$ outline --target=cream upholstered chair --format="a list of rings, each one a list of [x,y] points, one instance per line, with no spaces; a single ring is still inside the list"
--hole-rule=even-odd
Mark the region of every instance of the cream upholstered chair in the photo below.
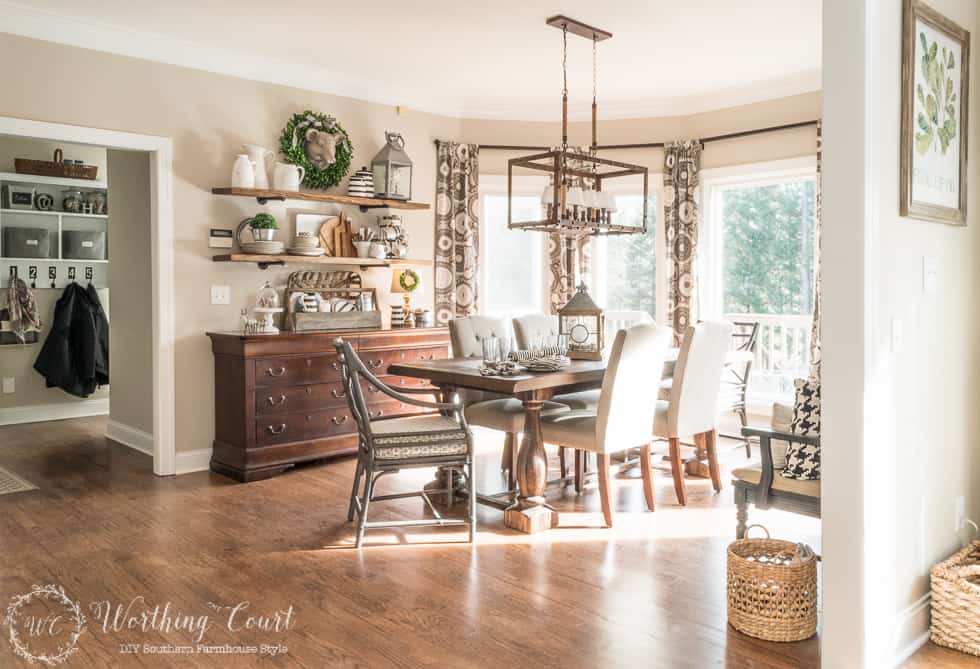
[[[531,314],[512,319],[517,348],[525,350],[529,349],[535,337],[540,336],[546,338],[558,336],[559,327],[557,315]]]
[[[650,429],[655,413],[657,386],[650,383],[648,369],[650,365],[662,364],[671,339],[671,330],[653,325],[641,325],[617,332],[603,380],[597,412],[577,411],[545,418],[542,424],[543,440],[598,454],[597,470],[602,508],[606,526],[611,526],[613,521],[610,493],[610,454],[632,448],[640,447],[644,491],[648,508],[654,510],[654,498],[650,457],[651,436]]]
[[[509,488],[514,489],[516,482],[516,467],[518,447],[518,434],[524,430],[524,412],[522,402],[515,398],[489,392],[461,389],[467,421],[471,424],[504,432],[506,436],[501,459],[501,469],[507,471]],[[471,316],[449,321],[453,358],[483,357],[482,340],[492,335],[502,339],[510,336],[507,320],[483,316]],[[542,411],[542,416],[569,411],[566,406],[552,402],[545,402]]]
[[[604,312],[605,338],[608,343],[614,341],[616,333],[620,330],[643,324],[655,324],[654,320],[647,312],[639,310],[611,310]],[[571,410],[583,410],[596,411],[599,400],[599,390],[588,390],[554,396],[554,401],[567,405]],[[659,369],[663,369],[661,364]]]
[[[687,499],[680,456],[680,437],[694,435],[696,448],[696,462],[706,458],[714,490],[721,491],[721,483],[716,448],[716,427],[720,386],[727,353],[730,345],[732,328],[731,323],[703,321],[687,329],[680,347],[668,401],[659,400],[656,404],[656,411],[653,429],[654,436],[667,439],[676,494],[681,505],[686,504]]]

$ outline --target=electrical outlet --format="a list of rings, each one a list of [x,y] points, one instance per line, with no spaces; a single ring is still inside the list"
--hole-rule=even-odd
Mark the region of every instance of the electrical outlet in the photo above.
[[[964,522],[966,518],[966,513],[965,496],[960,496],[955,499],[954,511],[955,523],[955,531],[958,533],[962,531]]]
[[[211,288],[211,305],[230,305],[230,286],[212,285]]]
[[[15,377],[2,377],[2,394],[15,394]]]
[[[891,351],[896,354],[901,352],[903,341],[903,324],[901,319],[893,318],[891,324]]]

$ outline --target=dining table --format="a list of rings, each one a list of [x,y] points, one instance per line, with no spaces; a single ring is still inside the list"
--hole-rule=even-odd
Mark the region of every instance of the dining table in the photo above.
[[[513,501],[504,509],[504,522],[507,527],[529,534],[549,529],[558,525],[558,512],[545,501],[547,482],[547,456],[542,438],[541,417],[543,403],[556,395],[601,387],[607,364],[606,360],[571,360],[567,366],[556,371],[542,372],[523,371],[516,376],[486,375],[480,371],[483,364],[481,358],[454,358],[448,359],[395,363],[389,365],[388,374],[428,380],[445,399],[460,389],[471,389],[511,396],[522,402],[525,414],[524,430],[517,457],[516,474],[518,489]],[[669,349],[661,375],[657,377],[652,373],[650,382],[656,393],[662,379],[672,377],[679,353],[678,349]],[[725,363],[729,364],[740,359],[733,350]]]

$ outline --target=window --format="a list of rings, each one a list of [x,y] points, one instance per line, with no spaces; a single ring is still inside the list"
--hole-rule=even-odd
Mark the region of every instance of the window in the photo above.
[[[815,169],[807,162],[792,161],[791,165],[748,166],[732,170],[705,171],[704,212],[700,260],[701,265],[703,317],[759,323],[760,328],[749,393],[758,401],[791,397],[793,379],[807,375],[810,332],[813,306],[814,256]]]
[[[545,275],[544,249],[545,235],[541,233],[507,229],[507,199],[506,178],[480,175],[481,229],[479,272],[480,312],[486,315],[509,317],[546,312],[545,297],[547,287]],[[545,181],[532,177],[515,181],[514,220],[531,220],[540,215],[540,197]]]
[[[613,235],[599,239],[594,248],[599,303],[608,311],[644,311],[656,320],[656,246],[655,242],[656,218],[655,198],[648,196],[647,215],[647,232],[643,234]],[[617,214],[623,224],[640,226],[642,218],[642,194],[616,194]]]

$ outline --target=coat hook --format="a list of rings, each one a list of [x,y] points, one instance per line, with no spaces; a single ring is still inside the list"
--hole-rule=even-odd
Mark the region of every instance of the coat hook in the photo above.
[[[48,270],[48,276],[50,280],[51,286],[52,289],[56,288],[57,267],[51,265]]]
[[[31,288],[36,290],[36,281],[38,274],[38,267],[33,265],[29,266],[29,278],[31,282]]]

